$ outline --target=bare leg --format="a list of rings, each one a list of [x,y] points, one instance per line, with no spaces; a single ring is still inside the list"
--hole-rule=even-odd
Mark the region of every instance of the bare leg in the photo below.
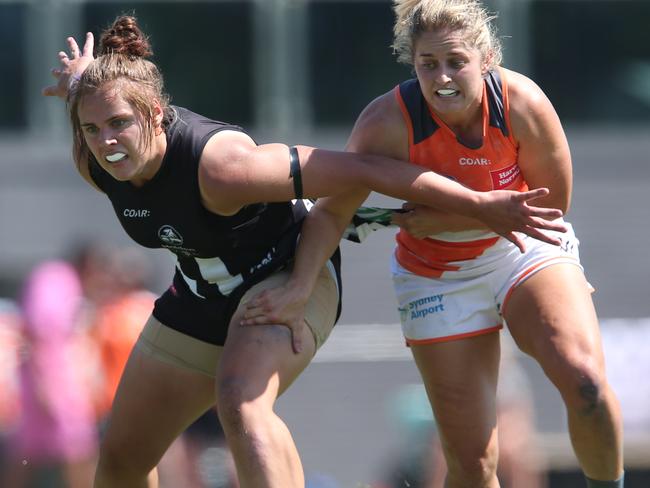
[[[491,333],[472,338],[435,344],[412,346],[412,352],[424,382],[435,416],[448,469],[446,488],[498,488],[499,484],[496,475],[498,452],[495,400],[499,357],[499,333]]]
[[[303,488],[304,476],[299,456],[290,432],[285,424],[273,411],[275,400],[295,379],[309,363],[316,347],[308,327],[303,328],[303,351],[296,355],[292,350],[289,328],[275,325],[251,326],[246,327],[238,326],[241,312],[237,312],[232,322],[217,374],[217,409],[229,447],[233,455],[241,488]]]
[[[598,480],[614,480],[620,477],[622,472],[622,423],[618,402],[606,379],[604,361],[597,318],[583,273],[575,266],[567,264],[556,264],[540,271],[516,288],[506,306],[505,316],[513,337],[522,350],[537,360],[548,377],[558,389],[567,408],[570,437],[577,457],[586,476]]]
[[[154,468],[173,441],[199,416],[214,403],[214,382],[209,376],[164,363],[134,348],[124,372],[116,396],[106,434],[101,446],[99,463],[95,479],[95,488],[133,488],[157,488],[157,478]]]

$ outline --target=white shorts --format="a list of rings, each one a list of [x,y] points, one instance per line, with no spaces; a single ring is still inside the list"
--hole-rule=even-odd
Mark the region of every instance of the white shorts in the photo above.
[[[424,344],[459,339],[487,333],[501,329],[503,325],[502,312],[513,289],[535,273],[553,264],[570,263],[582,268],[579,258],[577,239],[570,224],[566,233],[555,233],[562,241],[562,246],[554,246],[529,237],[525,237],[526,252],[522,254],[516,246],[503,238],[477,258],[472,260],[452,263],[460,266],[460,270],[444,272],[440,278],[428,278],[411,273],[400,265],[393,254],[391,268],[402,328],[407,344]]]

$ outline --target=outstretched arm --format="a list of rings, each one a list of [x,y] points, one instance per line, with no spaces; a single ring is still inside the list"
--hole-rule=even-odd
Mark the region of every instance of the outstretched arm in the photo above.
[[[386,157],[325,150],[304,146],[298,146],[304,193],[305,197],[317,198],[365,189],[372,190],[397,198],[427,205],[481,220],[492,230],[521,246],[521,240],[513,231],[517,231],[556,245],[557,240],[544,234],[540,229],[564,230],[563,224],[551,221],[563,215],[560,210],[528,206],[528,201],[548,194],[548,190],[541,188],[521,193],[510,191],[476,192],[424,168]],[[289,177],[289,148],[281,143],[257,146],[244,134],[225,130],[213,136],[206,146],[201,161],[199,179],[205,207],[219,214],[233,214],[245,205],[256,202],[286,201],[295,197],[293,182]]]

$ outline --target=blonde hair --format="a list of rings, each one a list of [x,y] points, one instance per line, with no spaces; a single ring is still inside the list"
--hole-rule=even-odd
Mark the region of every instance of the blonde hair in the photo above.
[[[169,97],[165,92],[162,75],[155,64],[145,58],[153,55],[149,42],[138,26],[135,17],[123,15],[117,18],[112,25],[102,33],[100,44],[100,55],[93,60],[70,92],[68,98],[69,111],[73,133],[73,153],[77,162],[85,161],[92,156],[85,141],[78,114],[79,105],[85,96],[93,93],[111,82],[113,91],[118,94],[142,116],[144,128],[141,148],[148,148],[152,144],[154,133],[154,101],[158,102],[167,116],[170,112]]]
[[[493,68],[502,62],[502,50],[501,43],[496,34],[496,29],[491,22],[497,17],[488,12],[479,0],[393,0],[396,19],[394,27],[394,41],[392,46],[399,62],[409,65],[413,65],[413,52],[415,41],[423,32],[447,29],[463,32],[464,37],[468,44],[478,49],[484,60],[489,61],[489,68]]]

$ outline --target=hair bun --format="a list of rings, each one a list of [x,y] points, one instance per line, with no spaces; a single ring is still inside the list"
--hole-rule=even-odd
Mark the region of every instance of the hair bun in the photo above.
[[[110,53],[121,54],[131,57],[138,57],[145,58],[153,56],[153,52],[147,38],[138,26],[136,18],[132,16],[123,15],[116,18],[111,27],[107,28],[102,34],[100,40],[101,54],[106,54]]]

